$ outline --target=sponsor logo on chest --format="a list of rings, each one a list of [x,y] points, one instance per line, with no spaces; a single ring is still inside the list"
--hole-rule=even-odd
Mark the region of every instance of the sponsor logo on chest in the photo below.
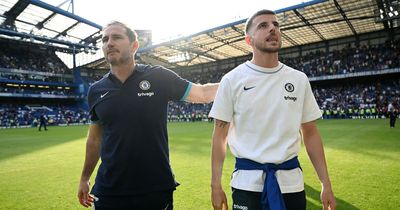
[[[139,88],[143,91],[147,91],[149,90],[151,86],[150,82],[146,80],[142,80],[139,84]],[[155,93],[153,92],[138,92],[138,97],[151,97],[155,95]]]
[[[287,83],[284,85],[284,89],[285,89],[287,93],[292,93],[295,89],[294,85],[291,83]],[[296,102],[297,98],[298,97],[292,96],[287,95],[285,96],[284,97],[285,100],[290,100],[294,102]]]

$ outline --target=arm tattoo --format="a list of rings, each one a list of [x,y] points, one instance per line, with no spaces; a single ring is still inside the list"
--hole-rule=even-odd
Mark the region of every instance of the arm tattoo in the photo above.
[[[228,123],[228,122],[217,120],[216,123],[217,126],[221,128],[225,128],[225,127]]]

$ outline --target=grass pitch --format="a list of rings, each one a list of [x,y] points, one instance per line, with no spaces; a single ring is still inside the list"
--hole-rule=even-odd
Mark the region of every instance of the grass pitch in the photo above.
[[[76,193],[84,158],[85,144],[85,138],[87,131],[87,126],[73,126],[71,127],[50,127],[48,131],[39,132],[33,128],[0,130],[0,209],[84,209],[78,202]],[[339,209],[349,210],[353,209],[390,210],[398,209],[400,205],[400,175],[400,128],[390,129],[388,119],[378,120],[322,120],[318,122],[318,127],[323,138],[331,180]],[[169,127],[171,163],[177,180],[181,183],[174,195],[174,205],[176,210],[206,210],[211,209],[210,198],[210,149],[213,123],[170,123]],[[305,176],[305,184],[307,195],[307,209],[321,209],[319,198],[320,184],[303,146],[299,156]],[[229,153],[225,162],[223,181],[231,205],[229,181],[234,164],[233,157]]]

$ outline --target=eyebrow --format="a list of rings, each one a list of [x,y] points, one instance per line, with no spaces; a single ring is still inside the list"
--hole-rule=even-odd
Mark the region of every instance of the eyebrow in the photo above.
[[[100,39],[104,40],[103,39],[111,37],[116,38],[123,37],[123,35],[119,34],[113,34],[109,35],[105,35]]]
[[[268,24],[267,25],[269,24],[268,21],[264,21],[256,25],[257,29],[260,25],[264,24]],[[279,22],[275,20],[276,21],[272,21],[272,24],[279,26],[280,26]]]
[[[268,24],[268,22],[266,21],[262,21],[264,22],[260,22],[260,23],[256,25],[257,27],[264,24]]]

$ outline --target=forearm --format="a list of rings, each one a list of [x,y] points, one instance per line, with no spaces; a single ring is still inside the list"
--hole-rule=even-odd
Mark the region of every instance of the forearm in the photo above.
[[[83,168],[81,178],[82,181],[88,181],[94,170],[96,166],[100,156],[100,150],[101,144],[100,146],[100,141],[96,141],[94,140],[88,139],[86,145],[86,154]]]
[[[86,152],[84,164],[81,177],[81,181],[89,181],[90,177],[94,170],[98,161],[100,156],[101,144],[102,132],[102,128],[97,124],[92,124],[91,126],[90,124],[86,145]]]
[[[306,148],[309,157],[313,165],[321,183],[322,187],[321,196],[321,200],[323,205],[323,209],[327,209],[336,210],[336,201],[333,193],[331,184],[328,173],[322,141],[319,133],[317,129],[315,121],[304,123],[301,126],[302,131],[304,140],[304,144]]]
[[[226,154],[226,145],[222,145],[221,143],[222,141],[218,139],[214,138],[213,137],[212,149],[212,153],[211,157],[212,161],[212,172],[211,183],[211,187],[221,187],[221,182],[223,167],[224,161]]]
[[[216,120],[214,130],[212,142],[211,167],[212,168],[211,185],[212,188],[222,188],[221,186],[221,182],[224,160],[225,160],[227,144],[227,139],[226,139],[229,127],[229,123],[224,121]]]
[[[331,185],[328,173],[326,161],[322,142],[320,135],[317,133],[315,133],[311,136],[309,136],[304,140],[307,152],[310,159],[313,165],[318,176],[320,181],[324,188],[331,188]]]
[[[199,84],[194,84],[193,82],[191,90],[186,100],[186,101],[194,103],[209,103],[213,101],[214,101],[215,96],[219,85],[219,83],[208,83],[203,85]]]
[[[215,96],[218,88],[219,87],[219,83],[208,83],[203,85],[204,91],[204,99],[205,103],[209,103],[213,101],[214,101]]]

